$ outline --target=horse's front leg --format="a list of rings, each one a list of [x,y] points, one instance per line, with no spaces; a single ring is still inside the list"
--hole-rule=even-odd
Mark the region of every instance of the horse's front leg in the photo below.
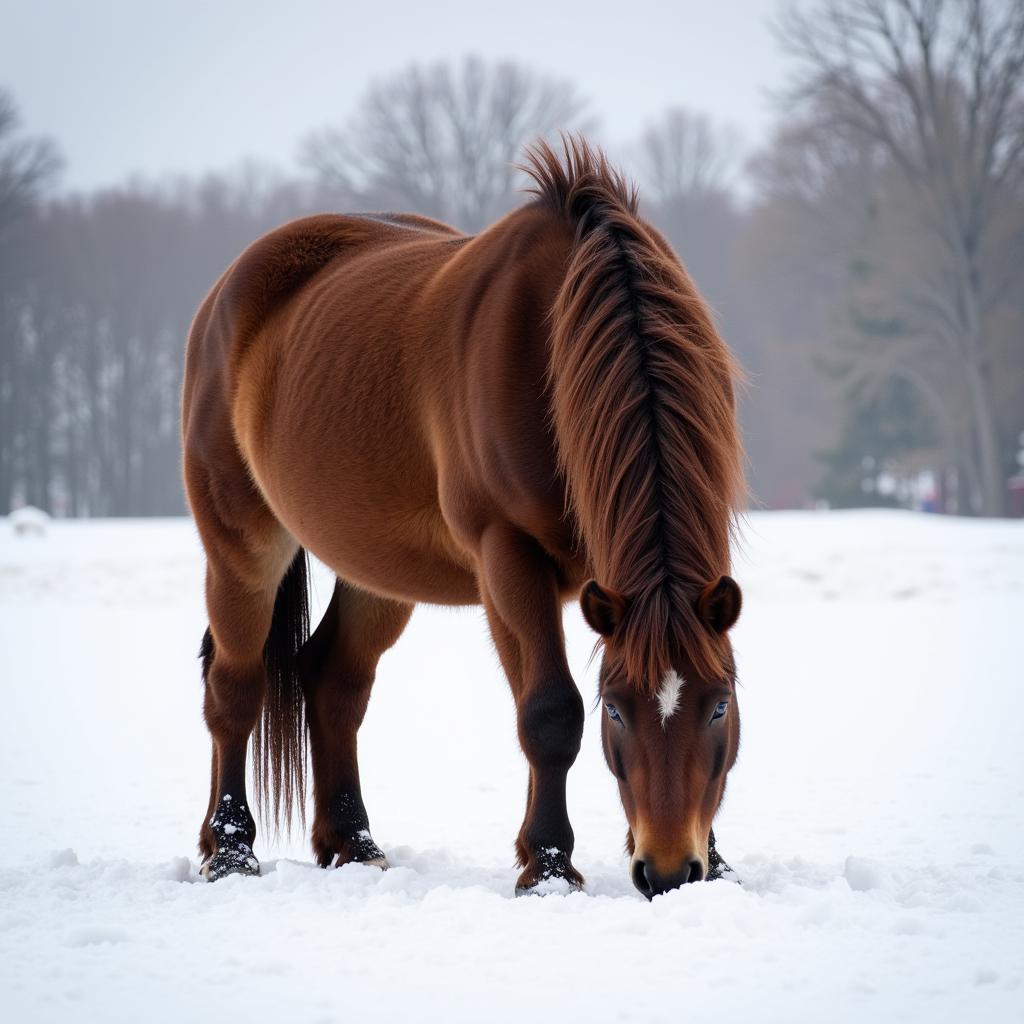
[[[530,766],[526,815],[515,846],[522,870],[515,888],[518,894],[529,892],[545,879],[563,878],[576,888],[582,886],[583,878],[570,862],[575,841],[566,806],[566,776],[579,751],[584,725],[584,705],[568,669],[561,623],[561,603],[554,566],[534,540],[508,525],[490,525],[483,535],[481,589],[494,640],[511,685],[517,709],[519,739]]]

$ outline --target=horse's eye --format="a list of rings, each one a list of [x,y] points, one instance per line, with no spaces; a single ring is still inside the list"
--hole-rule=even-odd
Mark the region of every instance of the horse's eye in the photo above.
[[[728,701],[722,701],[717,704],[711,719],[712,722],[725,716],[728,709]]]
[[[623,725],[621,717],[614,705],[610,704],[605,704],[606,711],[610,719]]]

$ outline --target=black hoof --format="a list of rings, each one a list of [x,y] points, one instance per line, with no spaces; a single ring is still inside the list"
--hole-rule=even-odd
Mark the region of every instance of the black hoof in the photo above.
[[[567,892],[579,891],[583,889],[584,879],[573,866],[569,854],[555,848],[538,850],[534,855],[534,863],[524,870],[517,881],[515,892],[515,896],[542,895],[563,889]],[[555,883],[550,886],[545,883]]]
[[[216,851],[201,867],[200,873],[211,882],[232,874],[257,876],[261,873],[259,863],[253,853],[252,846],[255,836],[255,824],[244,802],[233,800],[231,795],[223,795],[209,823],[215,839]]]
[[[364,851],[365,855],[351,856],[345,853],[340,853],[333,859],[332,863],[335,868],[339,868],[349,864],[361,864],[366,866],[375,867],[385,871],[391,866],[382,851],[375,847],[375,852],[369,851]]]
[[[390,867],[385,855],[373,840],[368,830],[364,828],[342,840],[334,839],[319,843],[314,837],[314,853],[318,864],[324,868],[338,868],[351,863],[364,864],[386,870]]]
[[[717,851],[713,829],[709,835],[709,852],[708,861],[709,869],[706,881],[712,881],[723,879],[742,885],[738,876]]]
[[[326,814],[321,818],[320,813],[314,825],[312,839],[314,852],[317,862],[323,867],[340,867],[350,863],[360,863],[378,867],[386,870],[389,866],[384,853],[372,838],[367,814],[359,791],[339,793],[331,802]]]
[[[361,829],[347,840],[346,851],[348,855],[348,862],[365,863],[385,868],[388,866],[385,855],[372,838],[368,829]]]
[[[249,845],[244,842],[225,844],[201,867],[200,872],[208,881],[215,881],[232,874],[259,876],[260,866]]]
[[[531,896],[540,897],[550,895],[567,895],[572,892],[583,891],[583,884],[565,878],[549,879],[529,885],[517,885],[515,889],[515,898]],[[563,886],[551,887],[547,883],[552,882],[565,884],[563,892]]]

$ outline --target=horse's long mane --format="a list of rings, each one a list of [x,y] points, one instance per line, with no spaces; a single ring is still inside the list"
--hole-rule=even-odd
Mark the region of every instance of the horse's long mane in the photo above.
[[[694,603],[703,588],[729,571],[731,530],[742,493],[742,449],[735,413],[734,384],[738,371],[695,287],[665,241],[638,218],[636,191],[580,138],[563,138],[563,158],[542,142],[529,151],[527,170],[534,180],[535,199],[569,220],[575,230],[574,251],[552,313],[552,344],[549,371],[555,434],[575,520],[598,582],[628,598],[628,610],[612,641],[633,684],[651,691],[684,654],[700,677],[721,679],[728,671],[726,647],[697,616]]]

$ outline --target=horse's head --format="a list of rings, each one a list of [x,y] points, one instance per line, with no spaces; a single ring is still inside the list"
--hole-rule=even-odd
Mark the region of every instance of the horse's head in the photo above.
[[[726,634],[739,616],[741,597],[738,585],[725,575],[703,589],[693,605],[697,623],[713,635],[715,643],[724,648],[723,661],[730,669],[715,679],[702,677],[685,650],[673,654],[673,667],[655,682],[630,678],[617,644],[617,631],[629,611],[630,601],[590,581],[582,590],[581,603],[586,621],[605,638],[599,688],[602,711],[602,738],[606,761],[617,780],[629,827],[627,847],[632,856],[631,873],[635,886],[648,897],[708,876],[709,831],[724,794],[726,777],[737,756],[740,727],[730,644]]]

